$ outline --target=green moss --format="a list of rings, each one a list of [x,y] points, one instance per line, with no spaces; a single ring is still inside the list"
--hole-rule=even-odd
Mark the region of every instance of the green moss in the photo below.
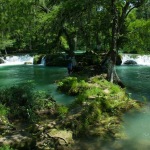
[[[61,105],[62,106],[57,106],[56,110],[57,108],[57,112],[59,116],[60,117],[64,117],[68,112],[68,107]]]
[[[104,137],[108,136],[108,135],[110,131],[111,137],[117,135],[120,127],[120,122],[122,114],[132,108],[140,109],[140,104],[133,100],[128,97],[124,89],[122,89],[118,86],[111,83],[107,81],[101,76],[96,76],[91,78],[87,81],[87,82],[83,80],[80,80],[75,77],[70,77],[66,78],[59,83],[59,90],[64,91],[68,94],[72,95],[76,94],[77,96],[76,100],[70,105],[69,110],[70,112],[74,112],[74,115],[66,115],[66,118],[72,118],[70,119],[63,124],[70,127],[71,127],[74,132],[74,134],[79,135],[99,135],[103,134]],[[97,128],[94,131],[93,128]],[[106,126],[109,124],[109,127]],[[72,128],[72,127],[76,127],[77,128]]]

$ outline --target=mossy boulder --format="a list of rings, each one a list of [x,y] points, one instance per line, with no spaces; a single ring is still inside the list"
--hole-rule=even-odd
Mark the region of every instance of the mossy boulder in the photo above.
[[[64,79],[60,82],[58,84],[58,89],[70,95],[75,95],[75,93],[77,97],[75,101],[69,106],[69,110],[68,112],[62,121],[62,126],[68,128],[72,130],[74,135],[79,136],[91,136],[110,137],[110,138],[114,137],[114,138],[119,136],[117,135],[122,135],[119,133],[121,126],[121,117],[123,113],[128,111],[133,108],[135,109],[139,109],[141,105],[136,101],[129,98],[126,93],[124,89],[122,89],[118,86],[111,83],[107,81],[103,78],[105,76],[97,76],[90,78],[88,81],[80,80],[75,77],[69,77]]]
[[[72,131],[63,130],[53,129],[51,130],[50,131],[48,134],[50,137],[57,138],[60,145],[72,144],[73,142],[73,140]]]

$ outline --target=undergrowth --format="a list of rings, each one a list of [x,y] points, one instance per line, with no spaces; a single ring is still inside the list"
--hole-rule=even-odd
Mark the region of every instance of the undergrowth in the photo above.
[[[62,80],[58,83],[58,90],[59,90],[69,95],[75,95],[77,96],[75,101],[69,106],[69,112],[70,113],[66,114],[66,118],[70,118],[65,120],[63,125],[67,127],[72,129],[77,136],[94,134],[95,135],[106,136],[106,132],[107,134],[111,134],[111,136],[115,136],[114,129],[111,130],[111,124],[116,125],[115,129],[120,127],[120,122],[122,114],[127,111],[131,109],[131,108],[138,109],[140,108],[140,104],[128,97],[128,96],[125,91],[125,89],[122,89],[117,85],[111,83],[106,80],[101,76],[96,76],[91,78],[87,81],[77,79],[77,77],[69,77]],[[107,127],[108,123],[110,124],[110,128]]]

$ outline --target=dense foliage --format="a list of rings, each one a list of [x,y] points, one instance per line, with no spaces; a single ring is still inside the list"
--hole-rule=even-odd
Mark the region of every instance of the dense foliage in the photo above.
[[[44,109],[50,109],[53,107],[55,107],[55,103],[54,102],[50,96],[44,92],[40,91],[34,91],[33,89],[33,85],[30,83],[23,83],[22,85],[18,85],[11,87],[7,89],[1,89],[0,92],[0,118],[4,118],[17,119],[25,120],[27,119],[32,122],[37,121],[37,111]]]
[[[117,40],[118,49],[121,48],[128,52],[133,51],[140,53],[142,52],[147,53],[149,50],[149,27],[149,0],[125,0],[127,1],[119,0],[108,1],[106,0],[88,0],[77,1],[67,0],[61,1],[41,0],[37,1],[33,0],[25,0],[27,1],[19,0],[1,0],[0,5],[0,18],[1,22],[0,27],[0,50],[3,52],[10,53],[15,51],[20,52],[30,51],[31,52],[35,51],[43,53],[52,53],[60,51],[67,51],[68,53],[72,53],[72,51],[79,49],[86,50],[97,49],[103,51],[108,51],[111,47],[112,38],[114,35]],[[118,18],[117,28],[118,28],[116,33],[111,29],[115,27],[113,23],[116,15]],[[127,18],[129,11],[131,15]],[[117,11],[112,11],[115,7]],[[140,9],[140,5],[143,5]],[[133,9],[136,11],[131,11]]]

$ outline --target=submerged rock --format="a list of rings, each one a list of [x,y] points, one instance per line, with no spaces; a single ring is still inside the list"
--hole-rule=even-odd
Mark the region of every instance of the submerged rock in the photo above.
[[[23,64],[27,65],[32,64],[32,62],[26,62]]]

